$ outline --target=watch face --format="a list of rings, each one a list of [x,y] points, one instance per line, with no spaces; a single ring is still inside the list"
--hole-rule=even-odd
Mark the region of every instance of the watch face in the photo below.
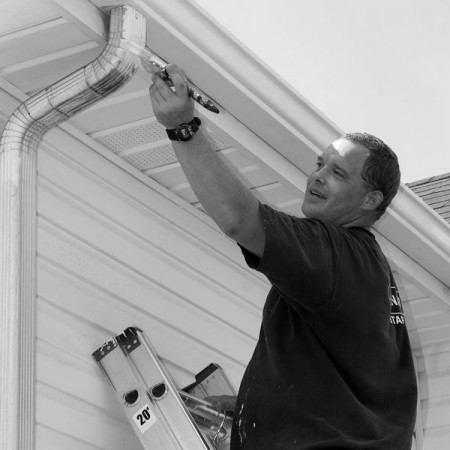
[[[199,126],[201,123],[200,119],[195,117],[190,123],[185,123],[180,125],[174,129],[167,129],[166,132],[170,140],[179,141],[187,141],[191,139],[195,134],[199,128]]]
[[[193,136],[193,134],[194,134],[190,125],[185,125],[181,127],[180,127],[178,131],[180,138],[184,140],[189,138]]]

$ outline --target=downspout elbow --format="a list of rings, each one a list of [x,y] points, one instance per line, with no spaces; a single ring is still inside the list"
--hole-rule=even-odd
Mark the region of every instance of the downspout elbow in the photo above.
[[[36,151],[45,133],[49,130],[117,90],[127,82],[134,74],[138,67],[133,59],[126,50],[120,48],[120,40],[125,39],[144,47],[146,40],[146,17],[129,6],[121,6],[112,9],[110,13],[109,35],[107,43],[103,51],[95,60],[64,78],[32,96],[20,105],[11,116],[4,129],[0,143],[0,153],[15,150],[23,152],[31,152]]]

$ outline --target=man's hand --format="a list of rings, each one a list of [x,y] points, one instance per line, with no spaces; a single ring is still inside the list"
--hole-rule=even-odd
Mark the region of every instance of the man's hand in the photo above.
[[[153,75],[153,83],[150,88],[150,97],[152,102],[153,110],[157,119],[162,125],[168,129],[173,129],[183,123],[188,123],[192,121],[194,117],[194,103],[189,94],[185,83],[186,77],[183,70],[174,65],[170,64],[166,66],[166,70],[174,87],[171,87],[170,81],[166,81],[157,75]]]

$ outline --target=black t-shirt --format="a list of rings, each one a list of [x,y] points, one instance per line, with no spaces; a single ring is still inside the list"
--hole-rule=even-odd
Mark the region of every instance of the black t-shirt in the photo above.
[[[267,276],[272,285],[264,308],[259,340],[240,386],[232,429],[231,450],[269,450],[311,449],[410,450],[415,421],[417,394],[415,371],[401,303],[388,263],[372,233],[363,228],[345,228],[315,220],[295,218],[261,205],[266,231],[266,242],[262,260],[243,249],[247,263]]]

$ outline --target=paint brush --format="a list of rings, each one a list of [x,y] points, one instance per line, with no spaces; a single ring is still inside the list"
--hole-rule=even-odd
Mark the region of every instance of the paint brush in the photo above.
[[[119,44],[120,48],[127,50],[138,66],[149,73],[156,74],[165,80],[170,82],[170,78],[167,73],[166,69],[167,63],[155,54],[133,42],[125,39],[120,39]],[[219,108],[215,105],[213,101],[188,80],[186,80],[186,84],[190,97],[191,97],[202,106],[215,113],[220,113]]]

